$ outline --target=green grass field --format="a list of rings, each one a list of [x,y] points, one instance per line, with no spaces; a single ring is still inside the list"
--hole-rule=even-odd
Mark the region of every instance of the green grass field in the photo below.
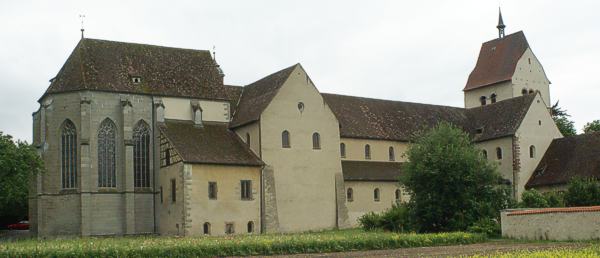
[[[0,243],[0,257],[21,257],[152,257],[211,256],[232,256],[332,252],[360,250],[368,250],[447,245],[468,244],[486,241],[486,237],[482,235],[458,232],[452,233],[424,234],[401,234],[382,232],[365,232],[361,230],[342,230],[311,233],[289,234],[247,235],[225,237],[162,237],[152,236],[56,239],[46,240],[28,239]]]

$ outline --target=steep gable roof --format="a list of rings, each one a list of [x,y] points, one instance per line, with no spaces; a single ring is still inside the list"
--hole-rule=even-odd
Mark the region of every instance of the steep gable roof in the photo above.
[[[535,95],[527,95],[505,100],[479,107],[468,109],[454,107],[367,98],[330,94],[321,94],[339,121],[341,137],[401,141],[408,141],[419,131],[431,128],[443,121],[451,123],[472,135],[474,141],[483,141],[513,135],[517,130],[533,102]],[[482,133],[478,133],[478,129],[482,129]]]
[[[506,81],[511,80],[516,68],[518,61],[529,47],[529,45],[523,32],[521,31],[483,43],[479,55],[476,66],[470,74],[464,90],[467,91]]]
[[[180,155],[184,162],[191,163],[228,165],[257,166],[261,166],[263,163],[235,133],[229,130],[226,124],[216,123],[206,123],[201,127],[196,126],[190,121],[167,120],[159,125],[159,129],[166,137]]]
[[[171,96],[189,97],[211,99],[225,99],[228,93],[222,83],[222,78],[217,65],[212,58],[209,51],[176,48],[84,38],[77,45],[44,94],[74,91],[79,90],[91,90]],[[141,83],[133,83],[132,78],[137,76],[141,77]]]
[[[241,126],[258,120],[265,109],[275,96],[280,88],[290,75],[291,73],[299,64],[296,64],[267,76],[255,82],[244,87],[238,106],[230,125],[232,128]]]
[[[574,177],[595,178],[600,180],[600,133],[591,133],[556,139],[553,140],[531,177],[527,183],[526,188],[567,184],[570,179]]]

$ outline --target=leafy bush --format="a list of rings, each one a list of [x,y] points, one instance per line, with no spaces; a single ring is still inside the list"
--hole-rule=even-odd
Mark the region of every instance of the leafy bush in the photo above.
[[[0,245],[0,257],[199,257],[263,255],[336,252],[359,250],[368,250],[447,245],[469,244],[486,241],[485,235],[459,232],[449,233],[423,234],[403,234],[380,232],[365,232],[361,230],[343,230],[314,233],[288,234],[248,235],[220,237],[134,237],[94,238],[39,240],[34,239],[11,242],[5,242]]]
[[[358,219],[359,223],[364,230],[368,231],[380,229],[382,228],[382,219],[383,221],[382,215],[378,214],[374,212],[370,212],[363,215]]]
[[[469,227],[467,231],[473,233],[479,233],[487,235],[489,237],[499,237],[501,234],[501,226],[498,220],[489,218],[484,218],[479,220]]]
[[[532,189],[524,191],[521,197],[521,202],[519,203],[519,207],[524,208],[544,208],[551,207],[546,197],[536,190],[535,189]]]
[[[564,198],[565,198],[563,193],[561,192],[547,192],[543,194],[546,199],[548,203],[549,207],[565,207],[565,202]]]
[[[564,197],[566,206],[572,207],[577,206],[587,206],[600,205],[600,182],[594,179],[590,178],[589,179],[583,178],[574,178],[569,182],[567,190]]]
[[[359,218],[359,223],[363,229],[368,231],[375,230],[381,230],[395,232],[404,232],[410,230],[409,209],[406,204],[402,204],[396,203],[389,209],[381,213],[370,212],[364,215]]]

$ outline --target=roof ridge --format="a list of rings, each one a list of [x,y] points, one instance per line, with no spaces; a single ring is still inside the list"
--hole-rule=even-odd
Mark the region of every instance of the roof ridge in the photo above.
[[[412,102],[408,101],[395,100],[381,99],[369,97],[363,97],[351,95],[347,95],[331,93],[321,93],[321,95],[327,95],[334,96],[347,97],[361,99],[367,100],[371,100],[385,102],[389,102],[407,104],[413,104],[427,106],[443,107],[447,108],[464,109],[466,108],[459,107],[442,105],[425,103]]]
[[[120,44],[136,45],[141,46],[150,47],[163,48],[177,50],[191,51],[200,52],[206,52],[210,54],[210,50],[196,49],[180,47],[175,47],[159,45],[142,43],[132,42],[119,41],[102,39],[89,38],[85,38],[80,41],[94,41],[107,43]]]

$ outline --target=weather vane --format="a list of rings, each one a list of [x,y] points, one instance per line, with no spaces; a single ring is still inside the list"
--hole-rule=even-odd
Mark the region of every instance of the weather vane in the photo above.
[[[84,14],[80,14],[79,17],[81,21],[81,37],[83,40],[84,36],[84,20],[86,16]]]
[[[213,60],[217,61],[216,60],[216,47],[217,46],[213,45]]]

